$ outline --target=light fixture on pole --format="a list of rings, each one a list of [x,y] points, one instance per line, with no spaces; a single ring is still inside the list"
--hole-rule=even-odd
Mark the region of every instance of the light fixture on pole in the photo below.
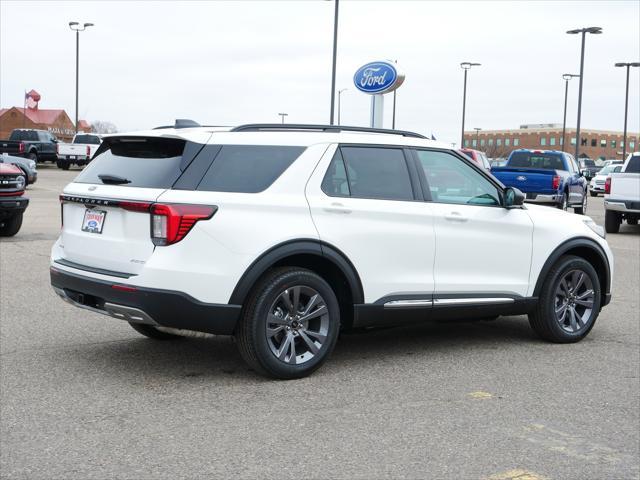
[[[468,70],[475,66],[480,66],[480,63],[468,62],[463,62],[459,65],[464,71],[464,76],[463,99],[462,121],[461,144],[461,148],[465,147],[464,146],[464,131],[466,108],[466,98],[467,76]]]
[[[338,91],[338,105],[337,120],[337,124],[340,125],[341,125],[341,95],[343,92],[348,90],[348,88],[345,88]]]
[[[476,132],[476,148],[479,147],[479,133],[482,129],[478,127],[474,127],[474,129]]]
[[[73,21],[68,24],[70,29],[76,32],[76,80],[75,103],[75,133],[79,132],[78,131],[78,127],[79,89],[79,33],[89,27],[94,26],[94,23],[85,23],[81,25],[77,22]]]
[[[281,116],[282,124],[286,123],[285,122],[285,117],[288,116],[288,113],[284,113],[284,112],[282,113],[278,113],[279,116]]]
[[[334,26],[333,45],[332,68],[331,93],[330,116],[330,125],[334,125],[334,117],[335,95],[336,73],[337,47],[338,25],[339,0],[334,0]]]
[[[578,106],[576,133],[575,159],[578,160],[579,154],[579,150],[581,141],[580,136],[581,116],[582,96],[584,73],[585,38],[587,33],[594,34],[602,34],[602,27],[587,27],[585,28],[569,30],[565,33],[570,34],[582,34],[581,43],[581,51],[580,64],[579,83]]]
[[[623,144],[622,159],[625,160],[626,158],[627,142],[627,127],[628,105],[629,83],[629,75],[630,67],[640,67],[640,62],[633,62],[629,63],[623,62],[618,62],[620,63],[615,63],[615,67],[626,67],[626,80],[625,103],[624,121]]]
[[[565,143],[566,127],[567,102],[568,94],[568,83],[571,78],[580,77],[576,74],[563,74],[562,78],[565,80],[565,90],[564,103],[563,126],[561,142],[562,150],[564,152]]]

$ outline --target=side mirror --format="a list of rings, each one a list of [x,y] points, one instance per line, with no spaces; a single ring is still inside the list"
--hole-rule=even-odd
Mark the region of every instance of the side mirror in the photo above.
[[[524,205],[525,195],[518,189],[513,187],[509,187],[504,190],[504,204],[505,208],[512,208]]]

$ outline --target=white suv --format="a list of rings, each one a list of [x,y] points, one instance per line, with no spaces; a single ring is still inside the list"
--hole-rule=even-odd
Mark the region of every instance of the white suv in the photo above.
[[[446,319],[487,319],[502,315],[528,314],[532,328],[544,339],[555,342],[575,342],[587,336],[603,306],[609,303],[613,259],[602,230],[591,219],[524,203],[521,192],[503,185],[459,152],[414,133],[347,127],[294,125],[246,125],[230,129],[199,127],[188,121],[177,121],[174,127],[106,137],[91,164],[61,194],[63,230],[52,250],[51,283],[58,294],[73,305],[128,321],[139,332],[154,339],[177,339],[188,330],[235,336],[242,356],[255,370],[277,378],[299,378],[318,368],[332,352],[340,330]]]

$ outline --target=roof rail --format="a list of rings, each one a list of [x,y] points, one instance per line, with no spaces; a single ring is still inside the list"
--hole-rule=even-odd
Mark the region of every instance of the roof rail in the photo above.
[[[231,129],[230,132],[245,132],[268,131],[316,131],[333,133],[344,132],[356,132],[400,135],[406,137],[410,137],[426,139],[427,137],[417,133],[407,131],[386,129],[373,128],[349,126],[335,125],[299,124],[279,124],[251,124],[241,125]]]
[[[189,128],[200,127],[201,125],[194,121],[189,119],[176,119],[174,125],[162,126],[156,127],[153,129],[167,129],[172,128],[176,129]]]

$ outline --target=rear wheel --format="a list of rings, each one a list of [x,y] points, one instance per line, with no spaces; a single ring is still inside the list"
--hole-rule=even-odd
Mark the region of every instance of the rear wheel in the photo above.
[[[530,325],[537,334],[545,340],[557,343],[570,343],[579,341],[585,337],[594,325],[600,311],[601,295],[601,289],[598,276],[594,268],[583,258],[571,255],[567,255],[560,258],[549,273],[543,285],[537,306],[533,313],[529,314]]]
[[[17,234],[21,227],[23,219],[23,213],[20,213],[4,220],[0,220],[0,236],[7,237],[13,236]]]
[[[28,158],[31,160],[36,161],[34,162],[38,163],[38,156],[36,152],[33,151],[29,153]]]
[[[149,338],[157,340],[174,340],[184,338],[179,335],[176,335],[158,330],[155,326],[146,324],[137,323],[129,322],[132,328],[141,334]]]
[[[70,164],[69,163],[65,161],[65,162],[58,160],[56,163],[57,167],[64,170],[69,170],[70,166]]]
[[[621,220],[620,216],[617,212],[609,210],[605,210],[605,229],[607,233],[618,233],[620,228]]]
[[[313,272],[297,267],[287,267],[274,270],[259,280],[250,295],[235,335],[240,352],[245,361],[258,372],[275,378],[286,379],[300,378],[308,375],[321,366],[331,354],[338,337],[340,321],[339,305],[335,293],[325,280]]]
[[[568,197],[566,193],[566,192],[562,194],[561,202],[558,204],[558,208],[562,210],[567,211],[568,209]]]

